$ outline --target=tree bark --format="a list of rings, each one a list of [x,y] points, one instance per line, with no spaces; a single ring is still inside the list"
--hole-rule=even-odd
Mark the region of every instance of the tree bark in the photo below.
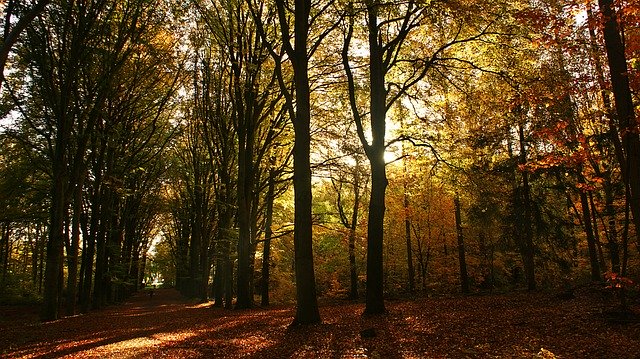
[[[585,229],[587,240],[589,255],[591,271],[591,278],[593,281],[597,281],[601,280],[600,275],[600,271],[597,253],[596,242],[594,236],[592,224],[589,204],[587,195],[585,191],[581,189],[580,192],[580,199],[582,208],[583,218],[583,224]]]
[[[618,127],[621,132],[623,145],[626,158],[621,165],[625,182],[630,188],[630,206],[637,234],[640,230],[640,138],[634,110],[628,75],[628,71],[624,45],[621,38],[618,17],[612,0],[598,0],[599,6],[604,20],[604,39],[610,73],[611,84],[614,97],[618,123]],[[636,235],[636,240],[640,249],[640,235]]]
[[[43,306],[43,310],[41,314],[41,320],[46,321],[52,321],[59,318],[59,311],[61,294],[60,290],[63,261],[64,230],[65,206],[66,199],[65,192],[65,186],[67,177],[66,170],[66,143],[68,139],[67,132],[68,125],[64,119],[58,120],[58,132],[56,136],[56,141],[52,166],[52,178],[50,218],[44,285]]]
[[[411,219],[409,215],[409,199],[407,191],[407,184],[405,178],[404,186],[403,191],[404,189],[403,198],[404,212],[405,236],[407,256],[407,263],[409,286],[409,292],[413,292],[415,289],[415,272],[413,262],[412,252],[411,231]],[[404,166],[405,175],[407,172],[407,167],[405,161]],[[404,145],[403,147],[403,153],[404,151]]]
[[[461,206],[459,196],[456,192],[454,200],[455,218],[457,238],[460,275],[461,289],[463,294],[469,294],[470,292],[469,279],[467,269],[465,254],[465,248],[463,231],[461,215]]]
[[[388,183],[384,158],[385,146],[386,118],[386,106],[385,69],[383,61],[384,51],[379,40],[378,13],[378,4],[374,2],[367,6],[370,56],[369,60],[370,70],[370,109],[372,141],[366,152],[371,168],[371,195],[368,218],[367,275],[367,286],[365,314],[379,314],[387,312],[384,304],[383,251],[385,202],[385,194]]]
[[[308,72],[308,60],[307,45],[309,29],[309,18],[311,7],[311,0],[295,0],[294,21],[294,46],[289,45],[288,32],[284,28],[287,21],[285,10],[286,5],[283,0],[276,0],[283,35],[284,45],[293,67],[295,92],[295,106],[294,131],[293,168],[294,174],[293,181],[295,206],[294,215],[294,242],[295,262],[296,296],[297,303],[296,314],[292,325],[312,324],[321,322],[317,301],[312,245],[312,203],[310,153],[310,88]],[[293,109],[293,103],[289,102],[289,106]]]
[[[349,231],[348,248],[350,275],[350,299],[358,299],[358,277],[357,273],[355,249],[356,233],[360,202],[360,165],[358,160],[356,159],[355,175],[354,182],[354,203],[352,211],[352,216]]]
[[[270,270],[270,257],[271,245],[272,231],[273,209],[273,205],[275,193],[275,176],[274,169],[270,167],[266,198],[265,229],[265,237],[263,245],[262,267],[261,276],[262,274],[261,291],[261,306],[269,306],[270,303],[269,298]]]
[[[528,290],[532,291],[536,289],[535,267],[535,249],[533,241],[532,214],[531,192],[530,188],[528,172],[524,169],[522,172],[522,187],[520,195],[521,204],[523,208],[523,223],[521,223],[522,229],[523,243],[521,244],[524,269]],[[520,149],[520,153],[519,164],[524,165],[527,161],[527,150],[525,142],[524,131],[523,126],[519,124],[518,129]]]

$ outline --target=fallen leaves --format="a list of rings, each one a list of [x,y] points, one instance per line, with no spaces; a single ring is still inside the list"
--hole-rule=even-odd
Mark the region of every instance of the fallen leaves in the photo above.
[[[129,304],[111,307],[101,311],[42,324],[27,315],[20,321],[13,317],[11,322],[0,321],[0,358],[41,358],[56,357],[79,358],[387,358],[568,358],[591,357],[628,358],[640,356],[640,323],[611,324],[601,315],[602,300],[590,295],[580,294],[572,301],[558,301],[552,294],[534,293],[464,297],[420,298],[413,300],[387,301],[389,313],[385,315],[362,317],[363,303],[336,302],[320,307],[324,324],[287,328],[293,317],[294,308],[285,307],[231,311],[212,307],[208,304],[193,305],[170,290],[158,290],[152,301],[145,296],[134,297]]]

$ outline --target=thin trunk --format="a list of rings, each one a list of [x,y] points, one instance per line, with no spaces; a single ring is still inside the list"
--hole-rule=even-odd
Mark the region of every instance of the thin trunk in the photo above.
[[[201,252],[200,256],[201,260],[201,278],[199,286],[200,300],[202,303],[209,301],[209,283],[211,271],[211,259],[209,255],[211,242],[210,237],[208,233],[202,232],[202,241]]]
[[[355,251],[356,233],[361,196],[360,187],[360,180],[361,172],[359,159],[356,156],[356,164],[354,170],[354,182],[353,186],[354,192],[354,201],[351,219],[349,225],[348,248],[350,275],[350,292],[349,299],[356,299],[359,297],[358,290],[358,279],[356,263],[356,255]]]
[[[11,253],[10,242],[10,222],[5,220],[0,228],[1,232],[2,248],[2,257],[1,255],[2,263],[2,286],[6,283],[7,276],[9,269],[9,261]]]
[[[224,306],[224,273],[226,260],[224,259],[222,249],[223,244],[220,240],[216,244],[217,250],[217,254],[216,259],[213,285],[214,307],[220,307],[220,308]]]
[[[275,173],[273,167],[274,163],[271,163],[271,167],[269,172],[268,187],[266,197],[265,230],[265,239],[263,244],[262,269],[261,273],[262,277],[261,288],[261,306],[269,306],[270,261],[270,256],[272,232],[273,206],[275,191]]]
[[[457,234],[458,252],[460,272],[461,289],[463,294],[469,294],[470,292],[469,279],[467,269],[465,254],[465,250],[463,230],[462,224],[461,213],[461,206],[459,197],[457,192],[454,199],[456,230]]]
[[[628,259],[629,255],[628,246],[628,239],[630,218],[630,214],[629,195],[626,195],[625,208],[625,217],[622,236],[623,254],[622,262],[621,267],[621,275],[626,277],[627,271]],[[628,185],[625,190],[629,192]]]
[[[415,289],[415,274],[412,255],[411,230],[411,219],[409,215],[409,198],[407,188],[407,180],[405,177],[403,186],[404,212],[405,231],[405,235],[407,258],[407,264],[409,284],[409,292],[413,292]],[[404,171],[405,175],[407,172],[406,159],[403,160]],[[403,144],[403,156],[404,154],[404,146]]]
[[[587,240],[589,255],[591,271],[591,278],[593,281],[597,281],[601,280],[600,273],[599,263],[598,261],[596,244],[593,232],[592,224],[589,205],[588,198],[586,192],[581,190],[580,193],[581,207],[582,205],[583,223],[585,229]]]
[[[605,184],[605,214],[608,219],[607,246],[611,263],[611,269],[613,272],[620,273],[621,267],[618,239],[618,233],[616,217],[616,212],[614,204],[614,192],[613,185],[609,179]]]
[[[224,268],[223,272],[224,294],[224,308],[231,309],[233,305],[232,304],[234,291],[233,290],[233,285],[234,267],[233,262],[227,255],[227,257],[223,264]]]
[[[32,249],[31,258],[32,267],[31,272],[31,279],[34,285],[37,286],[37,281],[39,265],[39,243],[41,239],[40,236],[40,225],[35,223],[35,231],[34,236],[35,236],[33,245]]]
[[[598,254],[599,265],[602,272],[607,272],[607,265],[604,256],[602,248],[602,244],[599,231],[597,220],[599,216],[593,197],[593,192],[589,191],[588,195],[589,199],[589,202],[591,210],[591,218],[593,225],[594,240],[597,246]]]
[[[521,223],[523,231],[522,253],[525,275],[527,282],[527,287],[530,292],[536,289],[535,266],[535,250],[533,242],[532,217],[531,213],[532,209],[529,179],[528,173],[525,169],[522,173],[522,186],[521,201],[523,209],[523,223]],[[523,126],[519,124],[518,129],[520,148],[520,155],[519,164],[524,165],[527,161],[527,150],[525,142],[524,131]]]

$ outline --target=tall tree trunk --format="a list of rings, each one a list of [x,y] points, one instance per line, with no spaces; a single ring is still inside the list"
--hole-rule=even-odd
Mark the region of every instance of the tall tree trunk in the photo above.
[[[83,189],[84,177],[81,173],[74,189],[72,226],[72,230],[70,248],[70,253],[67,253],[67,270],[68,274],[66,300],[66,315],[71,316],[75,314],[76,309],[78,274],[78,260],[80,237],[80,230],[82,211]]]
[[[210,253],[211,240],[209,234],[203,232],[202,237],[203,242],[201,248],[201,276],[199,292],[200,294],[200,301],[204,303],[209,300],[209,281],[212,267]]]
[[[629,82],[625,50],[620,33],[619,20],[612,0],[598,0],[599,5],[604,21],[604,39],[609,67],[612,90],[614,96],[617,118],[622,137],[622,142],[626,157],[621,165],[624,178],[630,189],[630,206],[636,231],[640,234],[640,140]],[[636,234],[636,240],[640,249],[640,235]]]
[[[465,248],[463,231],[461,215],[461,206],[459,196],[456,192],[454,200],[455,218],[457,238],[458,250],[460,273],[461,289],[463,294],[469,294],[470,292],[469,279],[467,269],[465,254]]]
[[[250,192],[249,183],[251,155],[248,153],[247,134],[248,129],[242,124],[238,129],[239,148],[238,151],[238,162],[237,195],[238,211],[237,215],[239,234],[237,247],[238,257],[237,282],[237,297],[236,308],[242,309],[251,307],[253,303],[250,293],[250,249],[251,241],[250,208]]]
[[[536,289],[535,269],[535,250],[533,242],[532,217],[532,211],[531,194],[528,173],[525,169],[522,173],[522,186],[521,201],[523,209],[523,223],[521,223],[523,231],[522,236],[522,252],[525,276],[528,290],[532,291]],[[527,150],[525,142],[524,131],[523,126],[519,124],[518,129],[520,149],[520,155],[519,164],[524,165],[527,161]]]
[[[405,236],[407,257],[407,261],[409,285],[409,292],[413,292],[415,289],[415,273],[413,263],[412,253],[411,232],[411,220],[409,214],[409,200],[407,190],[407,185],[405,181],[404,188],[404,212]],[[406,172],[406,165],[405,167],[405,174]]]
[[[215,268],[213,285],[214,307],[220,307],[220,308],[224,306],[224,276],[226,261],[223,256],[224,256],[223,249],[223,245],[222,241],[218,240],[216,244],[217,251],[216,256]]]
[[[270,256],[272,232],[273,207],[275,192],[275,172],[273,168],[273,160],[269,172],[268,187],[266,197],[265,230],[265,237],[263,245],[262,268],[261,274],[262,278],[261,287],[261,306],[269,306],[270,264]]]
[[[383,61],[384,51],[379,41],[378,15],[377,17],[378,4],[374,3],[367,5],[369,35],[368,39],[370,51],[369,61],[370,67],[370,109],[372,142],[366,153],[370,163],[371,173],[371,194],[368,217],[367,268],[367,286],[365,314],[378,314],[386,312],[384,303],[383,250],[385,203],[385,194],[388,183],[386,175],[386,165],[384,159],[386,123],[386,103],[385,70]]]
[[[294,73],[295,98],[294,141],[293,157],[294,161],[293,168],[294,174],[293,181],[295,206],[294,215],[294,242],[296,291],[297,307],[293,325],[317,323],[321,321],[317,300],[312,245],[312,203],[310,153],[310,83],[309,85],[307,44],[309,29],[309,18],[311,7],[311,0],[295,0],[294,27],[294,47],[289,49],[289,55],[292,62]],[[284,16],[284,5],[282,1],[278,0],[280,9],[281,21],[285,21]]]
[[[9,268],[9,261],[11,253],[10,242],[11,223],[8,221],[4,221],[0,227],[1,253],[3,254],[0,257],[2,261],[2,281],[0,284],[5,285]]]
[[[31,279],[35,287],[37,287],[37,281],[39,266],[39,242],[41,241],[40,228],[40,224],[35,223],[34,241],[31,254],[31,261],[32,265],[31,272]]]
[[[80,302],[81,310],[84,314],[89,311],[91,304],[91,294],[93,282],[94,266],[94,258],[96,254],[96,244],[99,237],[100,227],[102,192],[102,182],[103,168],[106,145],[106,141],[103,141],[100,145],[97,158],[93,164],[93,170],[94,178],[91,198],[90,219],[89,228],[86,223],[83,239],[88,246],[83,247],[83,253],[82,257],[83,261],[84,271],[81,271],[82,290],[80,293]],[[93,143],[92,149],[98,147]],[[96,268],[97,266],[97,258],[96,260]]]
[[[588,194],[590,209],[591,218],[593,225],[594,240],[597,246],[598,253],[599,267],[601,272],[607,272],[607,264],[604,258],[602,247],[602,243],[600,237],[600,233],[597,220],[599,216],[593,197],[593,191],[589,191]]]
[[[64,135],[66,133],[65,128],[69,126],[62,119],[58,121],[58,132],[56,136],[56,141],[52,166],[52,180],[49,234],[47,245],[47,254],[44,283],[43,310],[40,317],[44,321],[52,321],[59,318],[59,311],[61,294],[60,290],[63,261],[64,231],[65,205],[66,201],[65,190],[66,180],[68,177],[66,174],[66,144],[68,137]]]
[[[360,200],[359,177],[360,176],[357,172],[354,185],[354,204],[352,213],[351,224],[349,229],[348,246],[349,263],[350,273],[350,299],[358,299],[358,279],[356,263],[355,245],[356,237],[356,232]],[[355,171],[359,171],[358,166]]]
[[[598,259],[597,254],[596,242],[594,237],[589,204],[587,195],[585,191],[580,190],[580,199],[582,208],[583,218],[583,224],[586,232],[589,255],[591,271],[591,279],[594,281],[600,281],[600,271]]]
[[[605,192],[605,214],[608,219],[607,246],[611,263],[611,270],[616,273],[620,273],[621,269],[621,265],[618,241],[618,233],[615,208],[614,204],[613,185],[610,181],[606,181],[604,190]]]

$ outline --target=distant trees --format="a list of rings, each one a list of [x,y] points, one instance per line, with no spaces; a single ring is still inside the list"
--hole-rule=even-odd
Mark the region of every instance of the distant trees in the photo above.
[[[74,314],[79,287],[86,308],[87,290],[91,290],[93,261],[96,253],[94,305],[110,300],[122,300],[126,282],[135,287],[139,281],[139,258],[146,245],[139,243],[148,237],[151,223],[142,223],[153,219],[140,214],[147,209],[141,207],[162,170],[150,163],[162,150],[168,140],[167,113],[177,77],[169,72],[148,72],[160,63],[170,70],[165,44],[156,41],[160,31],[158,7],[125,8],[116,3],[100,2],[87,7],[64,3],[51,5],[28,29],[17,51],[21,63],[32,78],[23,87],[16,76],[5,83],[21,114],[20,121],[9,133],[27,148],[34,149],[48,166],[41,168],[51,180],[46,267],[44,278],[44,321],[58,318],[63,296],[63,255],[66,251],[67,281],[65,295],[67,314]],[[84,242],[83,261],[79,266],[81,238]],[[85,207],[85,195],[92,200],[91,209]],[[143,39],[147,42],[146,49],[138,45]],[[28,96],[17,96],[17,90]],[[93,195],[86,191],[94,187]]]

